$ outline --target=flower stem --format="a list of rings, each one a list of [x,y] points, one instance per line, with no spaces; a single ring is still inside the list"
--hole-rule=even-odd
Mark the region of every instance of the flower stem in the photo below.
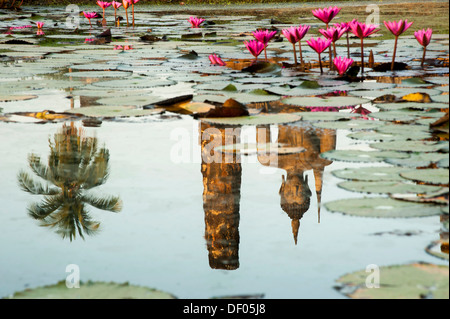
[[[349,34],[348,32],[346,33],[347,37],[347,58],[350,58],[350,51],[349,38]]]
[[[299,65],[298,64],[297,61],[296,48],[295,43],[292,43],[293,47],[294,56],[295,66]]]
[[[127,28],[129,25],[129,21],[127,11],[127,9],[125,9],[126,13],[127,24]]]
[[[321,74],[323,74],[323,70],[322,65],[320,52],[318,55],[319,59],[319,63]]]
[[[332,58],[332,49],[330,44],[329,49],[329,60],[330,58],[329,65],[329,69],[331,70],[333,69]],[[328,30],[328,22],[326,25],[326,30]]]
[[[391,71],[393,71],[394,70],[395,60],[397,48],[398,36],[395,36],[395,40],[394,49],[391,65]]]
[[[363,42],[363,38],[361,38],[361,74],[365,73],[364,72],[364,51]]]
[[[132,19],[133,29],[135,27],[135,23],[134,12],[134,3],[132,3]]]
[[[302,52],[301,41],[300,39],[299,44],[300,60],[301,61],[302,69],[304,69],[304,63],[302,55]]]
[[[421,63],[421,67],[423,68],[425,59],[426,52],[426,48],[424,45],[423,50],[423,54]]]

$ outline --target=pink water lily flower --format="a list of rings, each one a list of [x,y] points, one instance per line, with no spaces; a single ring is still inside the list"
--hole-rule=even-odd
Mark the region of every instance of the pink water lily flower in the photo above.
[[[313,15],[320,20],[326,24],[328,29],[328,25],[335,16],[343,9],[336,6],[333,7],[329,6],[331,7],[327,8],[312,10]]]
[[[290,27],[290,28],[282,30],[282,33],[286,38],[293,46],[293,50],[294,56],[295,66],[297,66],[297,62],[296,47],[296,43],[299,42],[298,33],[297,28],[293,27]]]
[[[199,28],[201,24],[202,23],[206,20],[205,19],[196,17],[192,17],[192,15],[188,20],[192,27],[193,28]]]
[[[276,35],[277,31],[261,30],[257,30],[253,32],[252,33],[252,34],[255,38],[257,41],[261,42],[264,46],[265,59],[267,62],[267,53],[266,49],[270,40]]]
[[[369,24],[362,23],[356,20],[353,21],[349,23],[350,29],[354,35],[361,39],[361,72],[363,75],[364,71],[364,48],[363,39],[379,31],[378,26]]]
[[[87,12],[83,11],[83,15],[88,19],[90,26],[92,29],[91,19],[93,18],[97,18],[98,16],[99,15],[95,12]]]
[[[213,54],[209,56],[209,59],[212,65],[216,65],[225,66],[226,64],[220,57],[215,54]]]
[[[38,29],[42,29],[43,25],[44,27],[44,22],[36,22],[36,25]]]
[[[126,0],[130,5],[131,3],[132,9],[132,23],[134,29],[135,26],[135,21],[134,8],[134,4],[135,4],[140,0]]]
[[[427,28],[429,29],[424,29],[414,32],[414,35],[417,40],[423,47],[423,54],[421,62],[421,66],[423,67],[426,53],[426,49],[430,42],[431,42],[432,34],[433,32],[431,28]]]
[[[331,40],[333,45],[333,52],[335,58],[336,56],[336,46],[335,42],[340,39],[343,34],[344,34],[346,29],[345,28],[335,27],[331,27],[327,29],[319,29],[319,32],[326,38]]]
[[[122,3],[114,1],[111,2],[111,3],[114,9],[114,19],[115,23],[118,23],[117,18],[117,9],[122,6]]]
[[[303,69],[304,67],[304,63],[302,55],[302,50],[301,41],[309,30],[311,26],[307,25],[303,25],[305,26],[299,25],[295,30],[297,38],[298,38],[299,47],[300,59],[302,66]]]
[[[44,31],[42,29],[38,29],[36,34],[37,36],[41,36],[45,35]]]
[[[335,57],[333,61],[334,64],[340,76],[342,76],[348,69],[353,63],[355,61],[352,59],[339,57]]]
[[[310,38],[312,39],[306,41],[309,46],[318,53],[320,69],[322,75],[323,74],[323,70],[321,60],[321,53],[331,45],[331,40],[329,39],[324,39],[317,37],[319,38]]]
[[[252,40],[248,41],[244,41],[244,43],[249,52],[255,57],[255,61],[256,61],[258,57],[264,49],[265,48],[264,44],[256,40]]]
[[[395,60],[397,48],[398,37],[410,27],[413,23],[413,22],[408,23],[408,21],[406,20],[399,20],[398,22],[394,21],[393,22],[389,21],[384,21],[384,24],[386,27],[395,37],[394,51],[391,64],[391,71],[393,71],[394,70]]]
[[[111,6],[111,3],[103,1],[97,1],[97,5],[101,7],[103,11],[103,19],[102,23],[104,27],[106,24],[105,9],[110,6]]]
[[[347,58],[350,58],[350,50],[349,37],[350,27],[350,23],[352,23],[356,21],[356,19],[354,19],[350,22],[335,23],[334,26],[336,27],[340,27],[340,28],[345,30],[347,43]]]

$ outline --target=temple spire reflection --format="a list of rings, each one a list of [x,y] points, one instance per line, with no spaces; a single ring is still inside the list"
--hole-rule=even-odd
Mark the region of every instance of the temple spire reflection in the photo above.
[[[288,215],[291,220],[292,231],[295,244],[297,244],[299,235],[300,221],[303,216],[310,208],[310,199],[312,193],[308,183],[308,175],[304,175],[306,171],[312,170],[314,175],[315,188],[318,206],[318,222],[320,222],[320,210],[324,168],[332,163],[331,161],[321,158],[320,153],[335,149],[336,141],[336,135],[335,130],[323,129],[315,129],[310,127],[306,127],[286,125],[279,125],[277,142],[287,148],[296,148],[301,147],[305,149],[303,152],[281,154],[265,153],[258,154],[258,160],[263,165],[273,167],[280,168],[286,171],[286,175],[282,175],[282,184],[279,191],[280,197],[280,205],[284,212]],[[271,135],[270,126],[259,126],[257,129],[257,142],[264,144],[271,141],[270,137]]]
[[[239,268],[239,237],[241,175],[242,170],[239,155],[214,152],[212,148],[214,146],[224,145],[232,143],[239,143],[240,139],[240,128],[233,129],[227,129],[216,127],[200,122],[200,131],[202,159],[201,170],[203,178],[204,191],[203,192],[203,205],[205,217],[205,238],[209,255],[209,264],[212,269],[219,269],[234,270]]]

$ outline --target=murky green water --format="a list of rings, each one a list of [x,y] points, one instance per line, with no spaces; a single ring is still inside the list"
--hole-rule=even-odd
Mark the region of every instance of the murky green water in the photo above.
[[[217,21],[227,23],[201,29],[201,38],[180,38],[198,31],[189,28],[184,15],[160,16],[146,13],[137,17],[137,30],[113,29],[113,43],[97,45],[84,44],[85,38],[101,33],[101,26],[89,31],[89,25],[83,20],[80,33],[67,35],[57,27],[50,27],[46,39],[57,39],[58,47],[0,44],[3,64],[0,68],[1,87],[0,118],[0,191],[2,202],[0,218],[0,295],[5,298],[17,291],[52,284],[66,279],[66,265],[77,264],[80,269],[81,280],[124,282],[161,289],[181,298],[206,298],[235,295],[263,294],[265,298],[347,298],[334,288],[337,279],[345,274],[365,269],[369,265],[386,266],[422,262],[448,266],[448,260],[433,256],[425,250],[433,242],[448,243],[448,232],[443,223],[446,214],[440,211],[448,204],[432,204],[433,210],[428,217],[378,218],[373,211],[362,217],[327,210],[326,205],[337,200],[370,197],[389,198],[390,193],[351,191],[337,185],[345,180],[332,174],[340,170],[369,167],[400,167],[412,169],[435,163],[435,169],[448,169],[448,141],[432,135],[428,125],[442,117],[448,106],[448,36],[437,36],[427,55],[432,59],[442,59],[442,64],[429,65],[425,72],[419,68],[421,51],[410,35],[403,38],[397,61],[409,63],[410,69],[392,74],[377,72],[368,67],[366,82],[348,82],[337,79],[333,72],[320,76],[316,64],[307,72],[272,65],[274,72],[253,74],[240,71],[251,58],[240,42],[250,37],[238,34],[265,23],[253,18],[217,17]],[[68,208],[58,217],[70,216],[66,212],[83,211],[86,228],[72,240],[68,239],[77,226],[68,222],[59,227],[43,227],[26,213],[33,203],[43,206],[43,196],[30,194],[19,187],[19,172],[24,171],[38,183],[28,185],[46,185],[29,166],[31,153],[40,158],[42,166],[54,171],[49,186],[63,192],[58,204]],[[248,106],[254,118],[241,120],[245,125],[216,124],[224,119],[195,119],[189,114],[192,105],[155,112],[155,108],[144,107],[165,99],[192,93],[196,102],[219,102],[232,98]],[[269,142],[283,144],[275,157],[264,153],[235,156],[220,155],[213,161],[209,142],[215,140],[250,145]],[[283,41],[270,44],[269,57],[280,64],[291,59],[290,44]],[[388,62],[392,42],[370,39],[377,63]],[[2,36],[2,43],[12,39],[38,43],[33,29]],[[150,26],[155,36],[168,36],[169,40],[145,44],[138,39]],[[46,110],[75,115],[53,121],[36,114],[24,114]],[[217,52],[230,64],[226,67],[209,66],[208,54]],[[425,165],[411,164],[412,154],[430,155]],[[395,124],[418,134],[405,136],[391,128]],[[392,139],[402,141],[406,151],[388,144],[377,145]],[[305,46],[304,58],[312,62],[317,55]],[[120,212],[111,212],[112,204],[117,196],[121,203]],[[112,50],[118,44],[133,45],[130,51]],[[264,118],[264,114],[285,114],[284,120]],[[81,114],[90,110],[89,115],[102,122],[94,124]],[[199,55],[189,59],[181,56],[193,50]],[[221,89],[232,83],[237,91],[227,92]],[[82,160],[92,157],[90,172]],[[352,113],[362,106],[371,114]],[[371,156],[379,149],[385,152],[374,160]],[[445,191],[449,183],[433,183]],[[403,110],[399,103],[417,103]],[[45,21],[60,21],[61,17],[49,16]],[[340,45],[337,52],[346,53],[346,46]],[[126,112],[145,112],[136,117]],[[3,27],[11,24],[4,19],[0,22]],[[355,133],[380,135],[350,136]],[[377,205],[388,212],[392,207]],[[56,219],[43,219],[50,224]]]

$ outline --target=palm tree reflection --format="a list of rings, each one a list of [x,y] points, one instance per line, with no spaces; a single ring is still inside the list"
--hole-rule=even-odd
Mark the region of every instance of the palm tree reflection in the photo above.
[[[86,137],[83,129],[75,127],[72,122],[70,126],[64,125],[54,136],[53,141],[49,140],[50,152],[46,166],[38,155],[30,154],[28,158],[29,167],[40,180],[36,180],[28,173],[22,170],[18,175],[18,182],[21,189],[35,195],[44,195],[43,201],[28,206],[28,214],[33,218],[40,221],[40,225],[55,228],[57,233],[64,238],[68,238],[72,241],[77,234],[84,239],[84,235],[92,235],[98,232],[100,223],[91,219],[87,205],[103,210],[114,212],[119,212],[123,206],[119,197],[113,196],[99,197],[89,193],[92,189],[105,183],[109,175],[109,151],[104,147],[99,148],[97,138],[93,137]]]

